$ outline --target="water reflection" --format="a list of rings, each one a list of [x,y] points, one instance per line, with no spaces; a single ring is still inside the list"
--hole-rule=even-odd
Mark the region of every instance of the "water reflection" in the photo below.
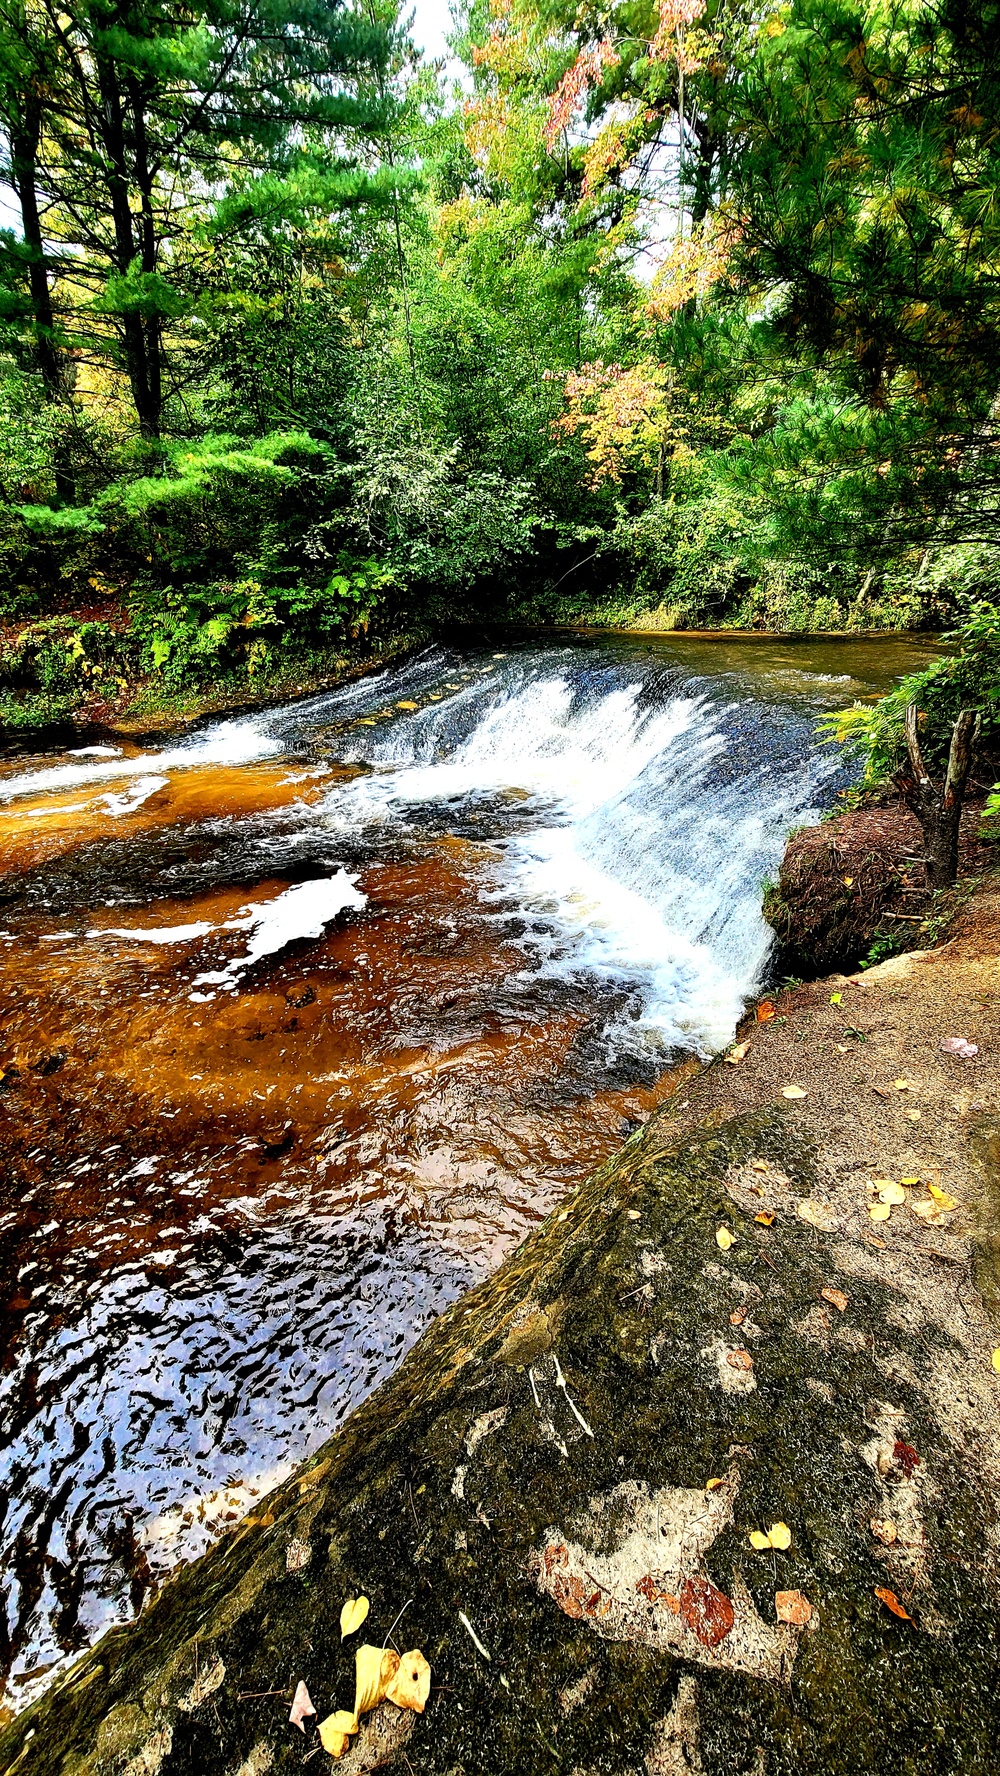
[[[812,738],[814,710],[874,692],[923,655],[923,643],[714,643],[673,637],[429,654],[395,675],[165,744],[7,761],[0,773],[0,991],[3,1013],[0,1095],[0,1276],[6,1296],[3,1402],[5,1661],[21,1701],[47,1667],[138,1606],[159,1572],[192,1555],[328,1432],[390,1370],[433,1312],[485,1271],[728,1031],[767,954],[756,889],[791,826],[830,795],[839,766]]]

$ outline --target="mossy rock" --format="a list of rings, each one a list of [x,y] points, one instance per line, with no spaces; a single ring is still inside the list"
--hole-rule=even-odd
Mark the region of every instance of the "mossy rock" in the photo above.
[[[890,1284],[839,1268],[845,1240],[789,1215],[767,1227],[739,1209],[755,1159],[777,1165],[805,1198],[816,1185],[813,1156],[780,1114],[767,1112],[671,1141],[669,1123],[651,1124],[561,1206],[494,1276],[441,1316],[389,1381],[306,1467],[196,1564],[178,1573],[133,1626],[110,1633],[0,1738],[0,1769],[26,1776],[235,1776],[330,1765],[311,1723],[305,1737],[286,1718],[295,1683],[304,1678],[320,1717],[352,1704],[357,1640],[423,1649],[434,1672],[430,1703],[422,1717],[381,1704],[338,1767],[351,1775],[383,1766],[428,1776],[677,1776],[803,1776],[816,1772],[926,1776],[992,1769],[998,1732],[996,1444],[982,1424],[996,1378],[978,1354]],[[364,1592],[372,1610],[360,1635],[340,1641],[343,1601]],[[792,1531],[788,1550],[755,1552],[748,1534],[781,1521]],[[802,1593],[808,1623],[777,1620],[776,1592]],[[721,1225],[737,1237],[726,1251],[715,1238]],[[907,1620],[878,1597],[896,1596]]]

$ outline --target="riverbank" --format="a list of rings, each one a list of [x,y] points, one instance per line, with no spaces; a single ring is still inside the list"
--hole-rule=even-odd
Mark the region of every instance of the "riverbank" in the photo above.
[[[747,1019],[732,1053],[678,1086],[674,1099],[561,1205],[492,1278],[440,1315],[392,1378],[305,1467],[164,1590],[133,1627],[110,1634],[0,1739],[0,1765],[21,1775],[258,1776],[319,1756],[323,1767],[495,1776],[564,1770],[588,1776],[675,1776],[679,1772],[964,1772],[988,1767],[997,1730],[998,1481],[998,1302],[1000,894],[995,877],[973,892],[943,948],[781,993],[765,1020]],[[351,1701],[355,1639],[340,1641],[340,1607],[360,1592],[372,1601],[361,1639],[423,1650],[432,1667],[430,1702],[422,1717],[383,1702],[337,1766],[287,1719],[294,1688],[304,1680],[319,1718]]]
[[[0,628],[0,752],[56,744],[67,739],[134,738],[177,730],[207,717],[244,713],[328,690],[387,665],[402,664],[416,649],[430,644],[438,632],[412,624],[400,633],[310,654],[254,674],[245,672],[180,684],[167,673],[138,669],[118,612],[113,623],[104,607],[80,615]],[[569,621],[554,626],[541,624],[455,625],[442,633],[464,647],[491,638],[498,647],[534,640],[582,642],[621,637],[677,642],[690,649],[709,649],[725,671],[731,654],[751,642],[762,651],[787,648],[791,656],[846,644],[853,650],[878,641],[908,643],[921,661],[942,651],[935,631],[861,629],[838,631],[747,629],[680,629],[634,623]],[[89,642],[91,659],[84,644],[90,630],[103,632]],[[113,657],[107,653],[108,636],[119,651]]]
[[[265,674],[224,679],[221,683],[178,687],[160,674],[145,673],[108,684],[92,680],[65,694],[40,693],[22,698],[0,694],[0,753],[104,739],[145,740],[191,728],[203,721],[222,716],[236,716],[272,708],[293,699],[329,691],[390,667],[403,665],[428,640],[424,634],[405,632],[345,653],[332,651]],[[0,658],[0,693],[4,681]]]

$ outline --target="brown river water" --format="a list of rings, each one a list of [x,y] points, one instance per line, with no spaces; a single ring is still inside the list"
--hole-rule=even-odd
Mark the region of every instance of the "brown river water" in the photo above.
[[[759,917],[760,880],[777,866],[787,829],[817,814],[851,772],[813,733],[816,713],[877,692],[933,656],[931,638],[833,640],[598,636],[429,652],[399,670],[273,711],[206,724],[183,737],[0,759],[0,1283],[4,1304],[0,1377],[0,1659],[14,1709],[109,1624],[129,1618],[171,1565],[192,1558],[322,1441],[395,1365],[435,1313],[498,1264],[539,1217],[730,1037],[744,1000],[766,976],[769,937]]]

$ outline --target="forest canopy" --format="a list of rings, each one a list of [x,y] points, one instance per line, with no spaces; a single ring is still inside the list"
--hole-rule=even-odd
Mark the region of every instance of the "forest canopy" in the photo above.
[[[446,622],[491,619],[796,628],[936,627],[996,594],[1000,356],[1000,5],[984,1],[795,0],[760,10],[732,0],[474,0],[457,13],[452,48],[461,73],[421,59],[390,0],[0,0],[0,151],[10,225],[0,236],[0,676],[22,696],[71,699],[84,679],[109,696],[142,671],[179,685],[228,676],[261,680],[314,654]]]

